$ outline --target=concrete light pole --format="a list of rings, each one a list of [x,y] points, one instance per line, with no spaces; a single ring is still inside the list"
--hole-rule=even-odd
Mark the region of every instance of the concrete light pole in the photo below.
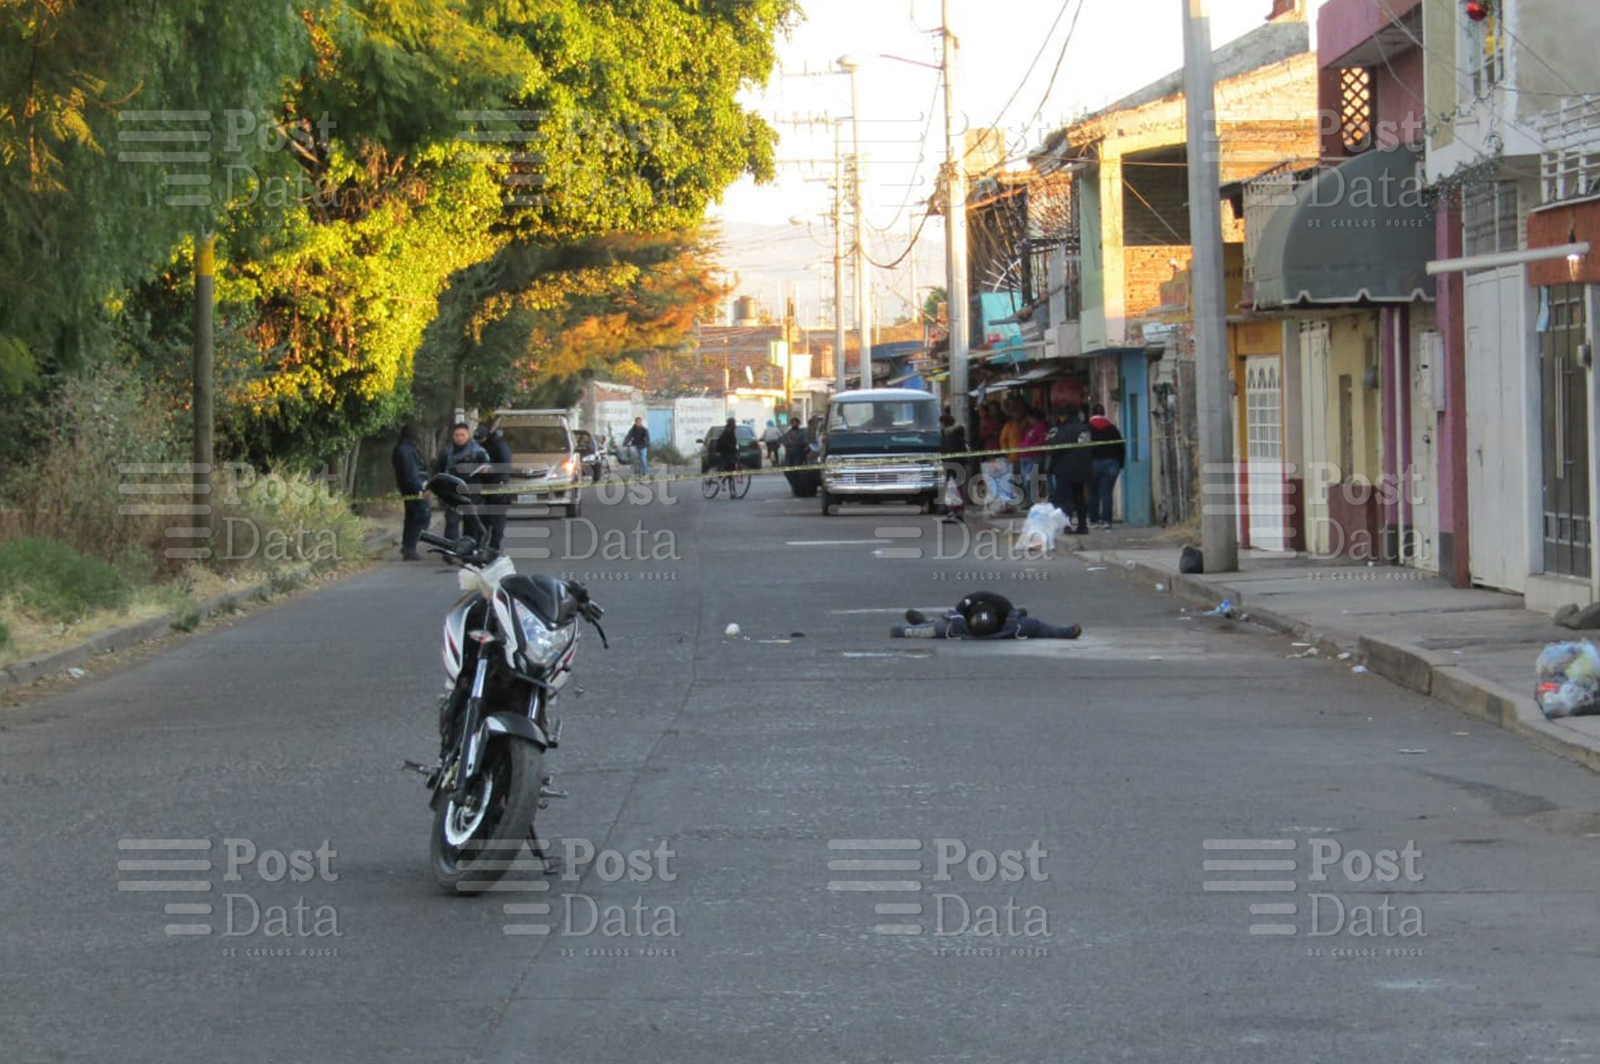
[[[871,280],[867,255],[864,184],[864,159],[861,142],[860,109],[857,73],[862,63],[856,56],[847,55],[837,59],[838,68],[850,75],[851,97],[851,119],[853,140],[855,221],[854,233],[857,292],[857,327],[860,345],[861,388],[872,388],[871,357],[872,339]]]
[[[834,327],[834,373],[836,390],[845,391],[847,365],[846,344],[846,329],[844,315],[844,288],[843,197],[842,129],[836,122],[835,129],[833,222],[834,244],[833,267],[834,301],[833,323]]]
[[[946,294],[950,372],[951,412],[957,425],[968,426],[969,386],[968,261],[966,202],[965,131],[960,122],[957,104],[957,74],[959,42],[951,25],[951,0],[943,0],[943,66],[946,139],[946,192],[944,208],[946,228]]]
[[[1238,569],[1237,499],[1238,489],[1233,458],[1232,398],[1225,302],[1226,296],[1221,225],[1219,144],[1215,127],[1215,90],[1207,0],[1181,0],[1184,23],[1186,99],[1195,345],[1201,476],[1202,540],[1206,572],[1232,572]]]

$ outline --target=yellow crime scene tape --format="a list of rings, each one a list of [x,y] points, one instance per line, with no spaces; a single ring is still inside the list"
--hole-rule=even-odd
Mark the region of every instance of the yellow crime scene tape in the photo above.
[[[826,471],[827,465],[814,463],[796,466],[776,466],[732,471],[713,470],[702,473],[688,473],[619,478],[627,485],[651,485],[692,482],[743,475],[754,477]],[[971,459],[1009,457],[1012,451],[997,449],[928,455],[874,456],[848,456],[850,467],[856,469],[878,465],[895,467],[936,457],[938,464],[947,466]],[[565,494],[571,487],[552,488],[533,485],[488,485],[476,485],[474,494],[482,496],[507,495]],[[1103,446],[1105,441],[1035,446],[1016,452],[1034,454]],[[404,494],[395,492],[378,496],[353,499],[353,503],[362,504],[385,501],[420,501],[429,497],[425,494]],[[1145,443],[1166,442],[1167,436],[1139,440]],[[572,486],[583,488],[590,482],[576,482]]]

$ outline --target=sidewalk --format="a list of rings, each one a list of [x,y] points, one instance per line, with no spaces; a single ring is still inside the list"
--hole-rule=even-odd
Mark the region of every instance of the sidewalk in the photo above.
[[[1348,653],[1350,666],[1364,665],[1377,675],[1515,733],[1543,749],[1600,771],[1600,716],[1546,720],[1533,698],[1537,658],[1545,644],[1591,637],[1600,643],[1600,633],[1575,632],[1556,625],[1548,615],[1524,610],[1521,597],[1487,590],[1454,588],[1444,579],[1411,569],[1243,551],[1238,573],[1181,576],[1177,568],[1181,549],[1170,530],[1117,528],[1114,532],[1098,531],[1083,539],[1062,536],[1055,553],[1112,571],[1209,609],[1227,598],[1250,620],[1310,645],[1325,659]],[[996,528],[1015,535],[1023,524],[1020,516],[979,518]]]

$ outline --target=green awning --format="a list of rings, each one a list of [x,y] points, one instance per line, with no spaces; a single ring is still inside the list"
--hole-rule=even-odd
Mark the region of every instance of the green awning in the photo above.
[[[1253,304],[1258,309],[1308,304],[1341,304],[1363,302],[1405,303],[1435,299],[1435,283],[1425,268],[1435,252],[1434,212],[1424,198],[1419,152],[1408,148],[1369,151],[1323,171],[1293,191],[1293,202],[1281,206],[1269,218],[1255,252]]]

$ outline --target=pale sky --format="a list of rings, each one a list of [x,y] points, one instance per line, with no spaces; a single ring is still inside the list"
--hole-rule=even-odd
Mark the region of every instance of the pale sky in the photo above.
[[[808,18],[779,48],[781,69],[747,102],[770,119],[780,133],[778,181],[762,188],[747,179],[732,187],[712,215],[726,222],[784,226],[795,216],[809,223],[792,234],[822,261],[832,257],[828,222],[833,145],[826,119],[850,116],[850,78],[828,73],[837,58],[851,53],[864,61],[858,78],[869,220],[878,231],[869,240],[876,261],[890,262],[905,250],[944,155],[944,119],[937,71],[881,57],[886,54],[936,65],[940,55],[940,0],[802,0]],[[1002,117],[1014,156],[1078,113],[1099,108],[1182,66],[1182,0],[1069,0],[1053,34],[1045,38],[1063,7],[1054,0],[950,0],[955,33],[960,42],[959,109],[972,127],[994,126],[1009,98],[1016,97]],[[1272,0],[1211,0],[1214,48],[1264,24]],[[755,237],[742,239],[730,231],[726,257],[729,267],[753,274],[786,269],[792,255]],[[929,223],[918,248],[919,289],[942,281],[943,228],[937,220]],[[1048,98],[1046,93],[1076,11],[1082,11]],[[909,291],[908,279],[882,270],[881,287]],[[790,123],[808,118],[824,120],[810,128]],[[1043,43],[1043,51],[1030,77],[1023,78]],[[845,125],[845,152],[852,151]]]

